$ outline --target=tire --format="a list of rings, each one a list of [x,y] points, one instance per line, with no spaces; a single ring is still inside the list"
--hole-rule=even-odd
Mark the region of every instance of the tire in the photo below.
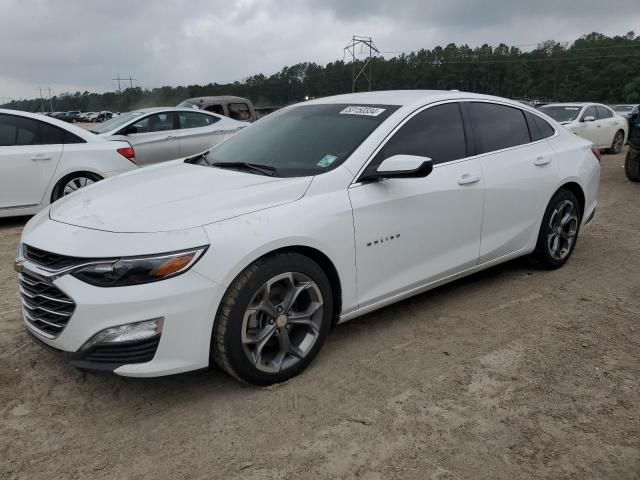
[[[625,161],[625,173],[628,179],[633,182],[640,182],[640,149],[635,148],[632,146],[630,146],[627,153]]]
[[[620,131],[617,131],[613,138],[611,146],[609,150],[609,152],[613,154],[617,154],[621,152],[624,145],[624,133],[622,130],[618,130]]]
[[[321,348],[331,327],[333,316],[333,299],[331,286],[327,276],[320,266],[312,260],[297,253],[290,252],[271,255],[258,260],[249,266],[232,282],[224,296],[216,315],[211,344],[212,360],[222,369],[239,380],[256,385],[268,385],[284,381],[295,376],[307,367]],[[298,298],[287,308],[288,300]]]
[[[102,177],[89,172],[77,172],[64,177],[57,183],[52,192],[51,199],[51,203],[52,203],[69,194],[88,185],[102,180]],[[69,186],[71,183],[75,188]]]
[[[547,269],[556,269],[564,265],[571,255],[577,242],[582,216],[579,203],[575,195],[568,189],[562,188],[554,194],[547,207],[542,220],[535,250],[531,256],[531,260],[536,267]],[[556,229],[562,228],[562,233]]]

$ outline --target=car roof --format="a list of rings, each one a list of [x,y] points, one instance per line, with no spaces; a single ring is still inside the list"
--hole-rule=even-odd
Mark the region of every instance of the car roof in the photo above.
[[[227,102],[225,103],[234,102],[246,102],[249,100],[242,97],[226,95],[219,96],[208,96],[194,97],[184,100],[189,101],[194,103],[199,102],[203,103],[205,102]]]
[[[178,112],[183,111],[187,111],[191,112],[195,110],[194,108],[186,107],[149,107],[147,108],[133,110],[128,113],[144,113],[144,114],[160,112],[169,111],[174,111]],[[223,117],[219,115],[215,115],[214,113],[204,110],[196,110],[199,112],[221,117]]]
[[[505,98],[493,96],[460,91],[456,90],[390,90],[388,91],[380,91],[356,93],[339,95],[302,102],[305,104],[348,104],[395,105],[403,107],[406,106],[418,106],[442,100],[471,99],[496,101],[503,103],[508,103],[520,107],[528,107],[520,102]]]
[[[607,105],[601,103],[593,102],[564,102],[562,103],[550,103],[543,106],[543,107],[554,106],[568,106],[581,107],[590,106],[594,105],[607,107]]]
[[[40,121],[51,124],[70,132],[88,142],[95,141],[102,141],[104,140],[89,131],[58,119],[38,113],[33,113],[15,110],[5,109],[0,109],[0,114],[6,114],[20,116]]]

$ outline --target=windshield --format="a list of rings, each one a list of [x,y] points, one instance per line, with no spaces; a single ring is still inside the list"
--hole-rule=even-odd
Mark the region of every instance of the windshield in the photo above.
[[[189,100],[185,100],[177,105],[177,108],[191,108],[198,109],[199,107],[197,104]]]
[[[136,111],[124,113],[109,120],[93,128],[91,132],[98,134],[109,132],[122,126],[128,122],[143,114],[145,112]]]
[[[633,109],[633,105],[614,105],[610,108],[617,112],[624,113],[631,113]]]
[[[540,111],[541,111],[552,118],[558,122],[569,122],[575,120],[578,116],[582,108],[583,107],[577,106],[546,106],[540,107]]]
[[[373,131],[396,110],[399,106],[379,105],[320,104],[295,106],[264,118],[236,134],[210,151],[205,158],[207,164],[241,162],[275,169],[273,175],[286,177],[315,175],[331,170],[345,161],[351,154]]]

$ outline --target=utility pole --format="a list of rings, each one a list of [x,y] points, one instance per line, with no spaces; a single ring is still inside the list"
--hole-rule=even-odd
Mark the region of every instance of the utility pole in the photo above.
[[[120,92],[122,91],[121,86],[121,82],[128,81],[130,84],[130,88],[133,88],[133,83],[138,80],[133,78],[130,74],[128,78],[122,78],[118,73],[116,77],[111,80],[119,82],[118,83],[118,91]]]
[[[351,58],[352,66],[352,92],[355,92],[356,82],[361,76],[365,78],[368,83],[368,90],[371,91],[373,78],[372,61],[374,54],[380,54],[380,52],[373,42],[372,37],[367,37],[354,35],[349,43],[343,50],[343,61],[348,54]],[[357,62],[356,49],[359,45],[360,49],[360,53],[366,53],[366,49],[368,49],[368,54],[361,68],[360,68],[356,74],[356,60]]]

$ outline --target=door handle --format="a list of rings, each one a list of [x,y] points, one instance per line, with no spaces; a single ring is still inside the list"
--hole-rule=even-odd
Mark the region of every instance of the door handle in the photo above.
[[[176,138],[176,136],[174,135],[170,135],[166,137],[165,136],[165,140],[168,140]]]
[[[40,155],[36,155],[30,158],[33,161],[47,161],[52,159],[52,157],[50,156]]]
[[[550,164],[552,160],[548,157],[547,157],[540,156],[536,158],[534,162],[534,165],[539,166],[544,166]]]
[[[467,185],[479,182],[481,178],[479,175],[468,174],[464,174],[459,178],[458,183],[460,185]]]

